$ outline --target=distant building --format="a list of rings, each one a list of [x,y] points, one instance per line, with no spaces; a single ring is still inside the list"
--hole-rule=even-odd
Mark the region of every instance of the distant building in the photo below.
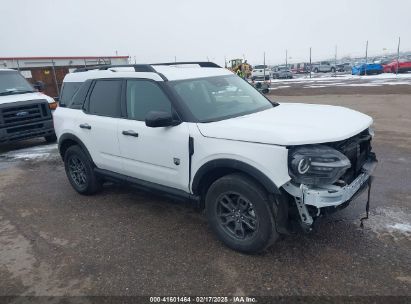
[[[58,96],[60,91],[63,79],[66,74],[80,67],[94,66],[99,65],[114,64],[119,65],[124,64],[128,64],[129,60],[129,56],[77,56],[73,57],[0,57],[0,68],[9,68],[19,70],[26,79],[33,83],[40,80],[46,84],[45,92],[44,93],[52,97]]]

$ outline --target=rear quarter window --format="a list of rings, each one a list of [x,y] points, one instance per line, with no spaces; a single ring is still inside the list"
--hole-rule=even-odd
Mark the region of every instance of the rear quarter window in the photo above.
[[[92,80],[87,80],[87,81],[83,83],[80,87],[75,93],[69,102],[70,103],[65,105],[68,107],[74,109],[82,109],[88,93]]]
[[[72,104],[71,103],[72,98],[79,88],[81,86],[82,82],[64,82],[62,88],[60,98],[59,100],[60,104],[64,105],[68,107]]]

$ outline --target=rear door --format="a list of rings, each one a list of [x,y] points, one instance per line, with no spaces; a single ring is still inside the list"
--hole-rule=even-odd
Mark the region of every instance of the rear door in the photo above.
[[[117,134],[118,123],[121,116],[121,94],[123,81],[120,79],[99,79],[92,84],[91,91],[88,95],[85,107],[85,113],[79,113],[78,126],[81,137],[90,153],[95,163],[99,168],[121,173],[122,171],[122,163]]]
[[[189,132],[187,124],[183,122],[177,126],[152,128],[145,125],[145,118],[148,112],[153,111],[160,111],[174,113],[172,104],[164,89],[157,82],[147,79],[128,79],[125,84],[125,90],[124,95],[127,118],[120,121],[118,128],[118,135],[122,157],[123,157],[124,169],[125,174],[131,177],[161,185],[183,190],[188,192],[189,178]]]

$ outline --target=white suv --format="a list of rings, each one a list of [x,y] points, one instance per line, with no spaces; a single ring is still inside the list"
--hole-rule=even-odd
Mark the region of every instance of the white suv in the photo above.
[[[124,181],[143,189],[190,201],[200,207],[204,207],[211,228],[224,243],[233,249],[249,253],[261,251],[275,241],[281,233],[287,233],[301,227],[308,231],[316,218],[345,206],[367,186],[376,163],[375,155],[371,151],[371,117],[346,108],[322,105],[272,103],[248,83],[228,70],[207,61],[189,65],[179,64],[134,65],[130,67],[107,66],[97,70],[72,73],[65,76],[61,103],[54,114],[55,128],[68,179],[75,190],[82,194],[92,194],[99,190],[105,180]]]
[[[251,78],[253,81],[256,80],[269,80],[272,72],[270,68],[268,66],[264,65],[255,65],[253,69],[251,74]]]

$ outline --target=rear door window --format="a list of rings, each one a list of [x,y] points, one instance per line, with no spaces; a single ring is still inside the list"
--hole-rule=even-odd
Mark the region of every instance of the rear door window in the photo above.
[[[121,117],[121,96],[122,80],[97,80],[94,86],[89,99],[89,108],[88,110],[90,114],[113,117]]]

